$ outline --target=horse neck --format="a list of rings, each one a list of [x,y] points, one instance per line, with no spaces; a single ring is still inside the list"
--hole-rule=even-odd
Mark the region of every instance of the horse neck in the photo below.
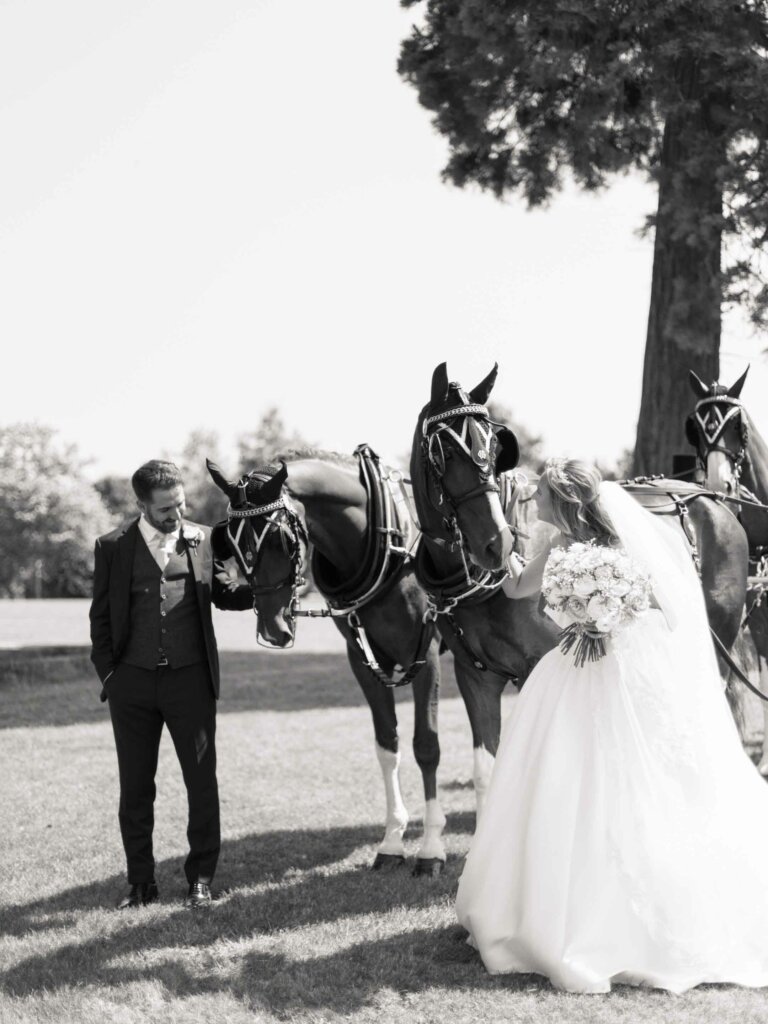
[[[285,485],[288,492],[303,507],[305,524],[310,541],[325,558],[345,575],[357,571],[364,555],[367,533],[367,494],[359,479],[357,467],[342,465],[316,458],[296,461],[288,464],[288,474]]]
[[[749,440],[747,448],[749,459],[744,461],[742,473],[742,483],[754,493],[762,503],[768,501],[768,445],[757,431],[750,417],[746,417],[749,429]]]
[[[437,575],[441,578],[446,578],[463,569],[464,563],[460,552],[447,549],[446,545],[450,544],[456,539],[452,531],[446,527],[442,513],[433,507],[427,496],[426,474],[422,469],[419,459],[414,457],[411,462],[411,470],[413,499],[419,524],[422,530],[421,544],[425,544]]]

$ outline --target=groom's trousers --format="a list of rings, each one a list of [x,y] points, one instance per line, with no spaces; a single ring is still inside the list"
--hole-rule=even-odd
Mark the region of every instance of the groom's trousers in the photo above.
[[[187,791],[189,816],[187,833],[190,851],[184,866],[188,882],[202,881],[211,884],[220,851],[220,826],[215,747],[216,705],[207,664],[201,662],[181,668],[161,667],[151,670],[120,663],[106,685],[117,751],[120,786],[119,821],[127,861],[129,885],[145,883],[154,879],[153,828],[154,822],[155,778],[161,734],[165,723],[173,741]]]

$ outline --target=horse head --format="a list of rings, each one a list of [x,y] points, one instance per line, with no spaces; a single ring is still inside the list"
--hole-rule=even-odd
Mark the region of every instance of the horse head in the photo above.
[[[241,571],[251,586],[257,620],[257,639],[266,646],[282,648],[292,646],[295,634],[295,620],[293,612],[299,586],[303,583],[303,567],[306,561],[308,538],[301,516],[284,488],[288,470],[284,462],[279,468],[271,466],[262,471],[252,471],[235,482],[227,480],[215,464],[207,460],[207,466],[212,479],[229,498],[227,521],[214,528],[212,542],[215,556],[221,558],[234,557]]]
[[[742,465],[746,457],[749,438],[748,418],[739,398],[749,369],[748,366],[739,379],[728,388],[716,381],[706,386],[693,371],[689,371],[689,381],[697,400],[694,412],[687,418],[685,426],[686,436],[689,442],[695,449],[706,475],[706,487],[732,495],[738,495]]]
[[[513,540],[500,503],[497,475],[518,465],[519,451],[516,436],[503,425],[491,421],[485,404],[495,383],[498,365],[472,390],[465,392],[458,383],[448,381],[446,363],[441,363],[433,373],[430,402],[420,412],[412,450],[411,471],[415,501],[424,535],[440,544],[447,542],[438,535],[448,533],[450,543],[463,544],[473,561],[485,569],[499,569],[505,564],[512,550]]]

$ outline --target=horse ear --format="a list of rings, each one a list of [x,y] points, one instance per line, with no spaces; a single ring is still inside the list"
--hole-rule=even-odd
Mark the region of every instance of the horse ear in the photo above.
[[[696,396],[700,399],[707,397],[711,390],[704,384],[693,370],[689,370],[689,381],[691,388]]]
[[[435,408],[444,402],[447,396],[449,384],[447,373],[447,365],[444,361],[436,367],[433,373],[431,388],[430,407]]]
[[[496,474],[506,472],[515,468],[518,464],[520,455],[519,444],[515,434],[508,427],[498,427],[495,432],[498,444],[498,448],[495,465]]]
[[[206,459],[206,465],[210,475],[217,486],[233,501],[237,499],[237,485],[226,479],[218,466],[210,460]]]
[[[232,555],[227,539],[226,526],[226,522],[221,522],[214,526],[211,533],[211,546],[213,557],[218,561],[224,561]]]
[[[485,404],[492,390],[496,380],[498,372],[498,363],[495,363],[493,368],[483,381],[470,391],[469,396],[472,403]]]
[[[747,376],[750,366],[748,365],[746,369],[739,379],[728,389],[727,393],[730,398],[737,398],[739,397]]]
[[[685,435],[690,445],[698,449],[699,443],[699,434],[695,417],[692,413],[685,419]]]
[[[268,480],[263,484],[259,490],[258,498],[259,504],[265,505],[276,501],[280,496],[283,485],[287,479],[288,471],[286,463],[281,459],[281,468]]]

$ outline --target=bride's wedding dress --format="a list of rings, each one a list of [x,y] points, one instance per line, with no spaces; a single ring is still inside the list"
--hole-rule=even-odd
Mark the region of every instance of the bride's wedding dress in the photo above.
[[[701,590],[686,549],[674,533],[643,510],[616,485],[603,484],[601,498],[629,555],[649,569],[659,609],[651,610],[609,641],[605,657],[580,667],[557,647],[543,658],[529,677],[505,724],[485,806],[459,884],[456,913],[490,973],[534,972],[547,976],[556,987],[579,992],[606,992],[613,982],[648,985],[679,992],[706,981],[768,986],[768,787],[745,754],[725,698],[708,629]]]

